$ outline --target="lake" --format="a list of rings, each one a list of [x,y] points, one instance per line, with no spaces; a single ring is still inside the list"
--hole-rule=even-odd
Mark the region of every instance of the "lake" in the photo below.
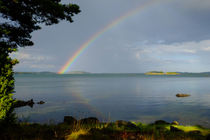
[[[170,122],[175,120],[184,125],[193,125],[197,124],[210,127],[210,77],[177,76],[150,76],[142,74],[67,74],[63,75],[53,74],[15,74],[16,85],[15,88],[16,92],[14,95],[15,98],[23,100],[28,100],[33,98],[35,102],[42,100],[46,102],[45,104],[41,105],[36,104],[31,108],[27,106],[15,110],[19,118],[24,121],[46,123],[55,123],[62,122],[64,116],[69,115],[79,119],[92,116],[99,118],[102,121],[113,121],[117,120],[138,121],[145,123],[150,123],[156,120],[164,120]],[[178,99],[175,95],[178,93],[187,93],[192,96]]]

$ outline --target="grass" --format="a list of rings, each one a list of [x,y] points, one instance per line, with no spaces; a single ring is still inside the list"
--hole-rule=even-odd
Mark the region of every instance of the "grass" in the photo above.
[[[77,131],[73,131],[70,135],[66,136],[66,140],[77,140],[78,139],[80,135],[88,135],[88,130],[84,129],[81,129]]]
[[[196,131],[200,131],[203,136],[207,136],[206,135],[210,134],[210,129],[207,129],[200,126],[188,126],[176,125],[172,125],[175,127],[181,130],[182,130],[187,133],[189,132]]]

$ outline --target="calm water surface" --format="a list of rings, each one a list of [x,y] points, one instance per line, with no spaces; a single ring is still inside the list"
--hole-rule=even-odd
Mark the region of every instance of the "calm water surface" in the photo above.
[[[176,120],[182,124],[189,125],[199,124],[210,128],[210,77],[191,77],[169,76],[147,76],[140,74],[96,74],[74,75],[41,74],[16,74],[15,78],[16,82],[15,93],[14,97],[18,99],[27,100],[33,98],[35,102],[42,100],[46,102],[44,105],[36,105],[32,108],[28,107],[23,107],[15,110],[19,117],[24,120],[32,122],[50,123],[51,122],[57,123],[63,121],[63,116],[68,115],[74,116],[78,119],[91,116],[97,117],[102,121],[112,121],[119,120],[140,121],[145,123],[149,123],[159,119],[168,121],[170,122]],[[184,98],[178,98],[174,95],[178,93],[188,93],[192,96]]]

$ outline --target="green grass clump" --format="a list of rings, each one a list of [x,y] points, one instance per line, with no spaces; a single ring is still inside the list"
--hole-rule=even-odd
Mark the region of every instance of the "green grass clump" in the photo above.
[[[71,134],[66,137],[66,140],[76,140],[82,135],[88,135],[88,130],[84,129],[80,129],[80,130],[72,132]]]
[[[209,134],[210,134],[210,129],[208,129],[198,126],[190,126],[176,125],[177,126],[173,126],[181,130],[183,130],[183,131],[188,133],[189,132],[196,131],[200,131],[203,136],[205,136]]]

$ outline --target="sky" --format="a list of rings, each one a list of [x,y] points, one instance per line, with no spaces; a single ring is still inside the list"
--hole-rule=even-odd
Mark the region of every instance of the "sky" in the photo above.
[[[81,54],[70,68],[70,71],[83,71],[95,73],[139,73],[156,70],[167,71],[192,72],[199,72],[210,71],[210,0],[153,0],[154,2],[144,7],[136,13],[126,18],[99,36],[96,40],[91,43],[85,51]],[[34,72],[47,71],[58,72],[62,67],[74,54],[81,46],[85,42],[92,36],[116,19],[143,4],[147,3],[152,0],[65,0],[64,3],[72,3],[80,5],[81,13],[73,17],[74,22],[70,23],[63,21],[56,25],[50,26],[42,25],[42,29],[32,33],[32,39],[36,45],[31,47],[19,48],[19,52],[11,55],[14,58],[19,59],[20,63],[15,66],[15,71]]]

